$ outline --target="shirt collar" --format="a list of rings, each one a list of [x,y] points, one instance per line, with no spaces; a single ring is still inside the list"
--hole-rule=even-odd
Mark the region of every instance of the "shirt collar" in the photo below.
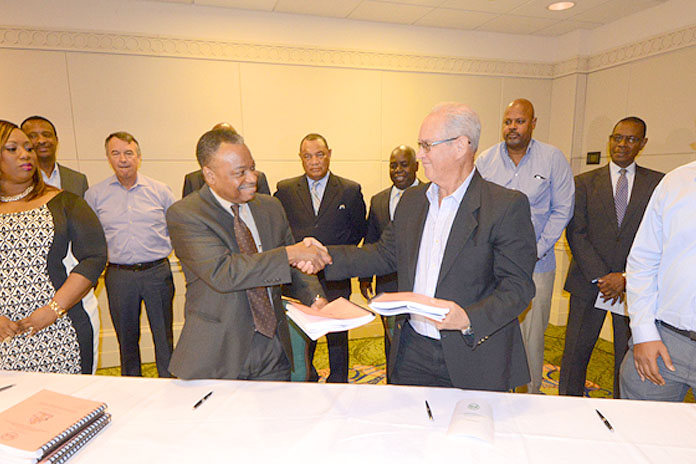
[[[305,176],[306,179],[310,188],[314,182],[318,182],[318,185],[323,187],[324,186],[325,186],[328,180],[329,174],[330,176],[330,170],[329,172],[328,170],[326,175],[320,179],[316,181],[310,178],[306,175]]]
[[[398,188],[394,185],[392,185],[391,194],[392,196],[396,194],[396,192],[400,192],[402,193],[407,189],[418,185],[419,183],[419,181],[417,177],[416,177],[413,183],[405,189],[400,189]]]
[[[513,163],[512,159],[510,158],[507,146],[504,140],[501,143],[501,149],[500,153],[503,158],[506,162]],[[529,155],[535,143],[535,139],[531,138],[526,150],[525,154],[521,159],[520,163]]]
[[[448,198],[453,198],[457,204],[460,204],[471,182],[474,172],[476,171],[475,167],[472,171],[457,189],[450,195],[444,198],[443,197],[443,201]],[[436,184],[432,183],[426,192],[426,195],[431,204],[433,203],[438,204],[438,200],[439,192],[440,187]]]
[[[610,160],[609,165],[612,175],[617,176],[619,176],[621,167],[620,167]],[[625,168],[627,171],[627,175],[631,175],[635,173],[636,168],[636,164],[634,160],[629,166]]]
[[[128,190],[132,189],[139,185],[143,185],[143,181],[138,171],[136,175],[136,180],[132,187]],[[110,177],[110,181],[109,183],[113,185],[116,184],[124,188],[125,188],[120,182],[115,174],[114,174]]]
[[[210,191],[213,196],[227,212],[233,215],[233,211],[231,207],[234,204],[224,199],[220,196],[210,187]],[[241,210],[248,206],[248,203],[239,203],[241,216]]]

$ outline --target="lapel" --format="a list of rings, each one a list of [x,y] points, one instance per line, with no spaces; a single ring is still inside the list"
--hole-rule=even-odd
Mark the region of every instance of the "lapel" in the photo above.
[[[633,185],[631,191],[631,195],[622,223],[621,229],[624,229],[634,216],[638,214],[642,214],[642,206],[646,204],[648,199],[652,192],[646,188],[647,181],[646,172],[640,167],[636,165]]]
[[[446,246],[438,278],[437,286],[439,287],[444,277],[452,267],[459,256],[462,249],[469,240],[474,231],[478,225],[478,211],[481,206],[481,200],[482,178],[476,169],[470,184],[463,198],[452,225]]]
[[[608,217],[614,233],[614,235],[618,235],[618,225],[616,215],[616,211],[613,194],[613,185],[612,187],[609,165],[607,164],[604,169],[597,172],[594,181],[599,203],[604,210],[605,217]],[[592,201],[592,197],[587,200]]]
[[[219,228],[218,232],[225,242],[227,243],[231,250],[238,253],[239,250],[234,233],[234,224],[233,216],[225,210],[215,198],[211,192],[208,185],[204,184],[198,192],[204,204],[208,210],[208,213],[214,220],[209,221],[208,226],[215,230]],[[256,221],[256,216],[253,217]]]
[[[256,226],[262,246],[264,251],[267,251],[273,248],[271,245],[271,238],[270,231],[272,230],[271,225],[270,217],[268,214],[264,214],[263,209],[256,198],[253,198],[248,204]]]
[[[335,203],[339,197],[340,189],[339,181],[333,174],[329,173],[325,190],[322,198],[317,216],[319,218],[331,211],[337,209],[338,207]],[[310,203],[310,208],[313,210]]]
[[[389,207],[391,192],[392,187],[390,187],[384,191],[385,194],[377,197],[378,202],[376,206],[377,210],[376,212],[379,218],[383,220],[384,224],[388,224],[391,220],[389,212]]]
[[[413,213],[409,215],[409,219],[398,227],[403,228],[406,245],[404,250],[406,254],[406,265],[404,269],[408,269],[407,280],[405,288],[409,289],[413,289],[415,278],[417,262],[423,231],[429,208],[429,204],[426,193],[431,183],[423,185],[422,191],[418,193],[413,206]],[[395,230],[395,233],[400,233]]]
[[[72,185],[72,178],[68,172],[60,164],[56,163],[56,169],[58,169],[61,181],[61,189],[63,190],[73,192]]]
[[[295,191],[297,195],[299,202],[306,211],[310,216],[314,216],[314,210],[312,205],[311,196],[309,189],[307,178],[305,175],[303,175],[299,177],[298,176]]]

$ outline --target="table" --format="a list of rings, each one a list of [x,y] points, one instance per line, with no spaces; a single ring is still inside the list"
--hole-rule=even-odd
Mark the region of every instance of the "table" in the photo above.
[[[451,460],[492,463],[679,463],[696,462],[696,405],[470,391],[455,389],[369,385],[351,385],[205,380],[193,381],[77,375],[40,374],[0,371],[0,386],[11,384],[17,385],[0,393],[0,411],[44,388],[71,395],[106,402],[113,417],[112,424],[72,459],[71,463],[131,463],[308,462],[329,460],[340,463],[419,463]],[[470,437],[453,437],[446,434],[455,404],[461,400],[475,400],[492,406],[495,425],[495,443],[489,444]],[[594,410],[599,409],[614,426],[615,432],[609,432]],[[191,407],[210,390],[215,393],[196,410]],[[424,400],[430,403],[434,420],[428,420]]]

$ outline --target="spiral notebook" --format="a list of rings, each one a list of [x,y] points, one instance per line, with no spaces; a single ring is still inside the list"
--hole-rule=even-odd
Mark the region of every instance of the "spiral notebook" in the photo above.
[[[100,430],[110,421],[110,416],[104,413],[107,407],[106,403],[83,399],[47,390],[43,390],[0,413],[0,463],[34,463],[49,456],[65,444],[69,443],[89,427],[94,426]],[[74,452],[86,443],[87,439],[82,443],[73,443]],[[65,462],[63,461],[46,461],[50,462]]]

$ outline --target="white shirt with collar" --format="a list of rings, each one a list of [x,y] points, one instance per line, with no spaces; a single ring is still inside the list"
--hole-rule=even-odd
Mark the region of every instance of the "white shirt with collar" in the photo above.
[[[329,176],[330,172],[328,172],[325,176],[320,179],[316,181],[312,179],[305,175],[306,179],[308,183],[308,187],[311,195],[312,187],[315,182],[317,182],[317,194],[320,199],[323,200],[323,195],[325,191]]]
[[[426,192],[426,196],[430,204],[421,239],[414,283],[413,292],[434,298],[441,266],[452,225],[463,198],[473,177],[474,169],[455,192],[439,201],[439,186],[433,183]],[[425,317],[411,314],[409,323],[418,334],[435,339],[441,339],[440,333],[432,320]]]
[[[248,203],[239,203],[240,218],[246,225],[249,229],[256,245],[258,252],[263,252],[263,247],[260,238],[259,233],[249,206]],[[235,216],[231,207],[233,203],[226,200],[221,197],[211,188],[210,191],[215,198],[226,211],[233,217]]]
[[[402,196],[406,189],[400,189],[393,185],[390,192],[389,205],[389,212],[390,220],[393,220],[394,214],[400,200]],[[417,177],[412,184],[406,188],[417,186],[420,183]]]
[[[46,173],[41,169],[39,169],[41,173],[44,183],[59,189],[62,188],[61,178],[57,163],[55,163],[53,170],[50,176],[46,175]]]

